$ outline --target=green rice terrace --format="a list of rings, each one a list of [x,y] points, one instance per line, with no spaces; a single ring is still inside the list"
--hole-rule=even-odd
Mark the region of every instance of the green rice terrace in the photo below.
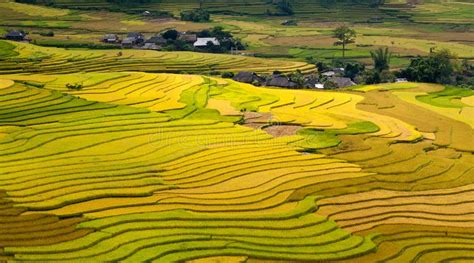
[[[0,262],[249,262],[337,262],[341,263],[390,262],[474,262],[474,90],[471,85],[474,51],[471,41],[473,14],[462,13],[460,5],[474,11],[471,1],[455,1],[452,6],[440,1],[426,1],[413,7],[402,1],[389,1],[378,8],[358,4],[354,9],[331,9],[344,20],[359,19],[364,9],[387,20],[378,25],[352,24],[360,32],[359,41],[377,41],[376,47],[388,47],[406,54],[385,62],[385,67],[379,71],[374,47],[350,47],[344,66],[366,61],[367,69],[356,78],[325,76],[320,65],[303,59],[307,54],[293,57],[271,56],[283,52],[309,52],[320,61],[329,61],[318,53],[329,44],[332,14],[314,11],[329,8],[320,1],[298,0],[293,1],[294,16],[301,21],[302,26],[282,27],[274,15],[264,19],[267,11],[278,12],[278,6],[268,1],[203,1],[214,17],[210,22],[198,23],[167,18],[160,21],[143,21],[135,15],[109,9],[113,1],[65,1],[54,1],[54,7],[0,0],[0,28],[20,27],[31,31],[46,27],[55,30],[54,41],[91,43],[95,37],[114,29],[118,21],[134,21],[125,29],[117,29],[116,34],[160,23],[164,27],[201,30],[217,24],[247,40],[250,50],[271,55],[262,57],[238,54],[111,47],[91,48],[41,44],[42,37],[28,41],[0,40]],[[447,48],[458,55],[441,62],[453,67],[448,80],[439,78],[445,70],[430,79],[430,72],[414,70],[449,53],[429,52],[427,41],[438,41],[438,49]],[[179,15],[182,9],[199,8],[199,1],[164,1],[147,1],[134,9],[160,10]],[[298,76],[307,84],[316,74],[324,87],[285,87],[271,84],[275,78],[287,78],[296,85]],[[337,77],[353,83],[343,87],[328,87]],[[238,77],[241,72],[251,72],[252,81],[244,81]],[[343,1],[336,2],[334,8],[351,6]],[[449,6],[434,19],[436,11],[444,5]],[[370,81],[371,74],[379,74],[380,81]],[[397,75],[397,80],[384,79],[387,74]],[[444,35],[435,40],[435,32]]]

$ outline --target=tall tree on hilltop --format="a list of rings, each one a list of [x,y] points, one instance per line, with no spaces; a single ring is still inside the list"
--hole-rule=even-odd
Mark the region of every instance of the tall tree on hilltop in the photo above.
[[[350,44],[355,42],[356,35],[356,31],[344,25],[337,28],[333,31],[333,37],[339,39],[333,44],[336,46],[342,45],[343,57],[344,59],[345,57],[345,53],[346,45]]]

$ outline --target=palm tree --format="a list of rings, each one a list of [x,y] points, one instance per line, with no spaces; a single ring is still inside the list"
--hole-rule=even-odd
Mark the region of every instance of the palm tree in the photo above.
[[[388,70],[389,68],[390,61],[392,54],[387,47],[385,48],[380,48],[374,51],[371,51],[370,53],[374,63],[374,69],[380,72],[384,70]]]

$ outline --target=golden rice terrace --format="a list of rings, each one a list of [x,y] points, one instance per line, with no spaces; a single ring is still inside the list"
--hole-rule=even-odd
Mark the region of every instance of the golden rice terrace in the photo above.
[[[474,91],[447,85],[407,82],[355,86],[349,89],[324,90],[260,87],[216,76],[213,72],[303,73],[316,72],[315,66],[301,61],[259,58],[250,56],[168,51],[71,49],[39,46],[24,42],[0,41],[0,262],[276,262],[474,262]],[[69,86],[79,83],[80,89]]]

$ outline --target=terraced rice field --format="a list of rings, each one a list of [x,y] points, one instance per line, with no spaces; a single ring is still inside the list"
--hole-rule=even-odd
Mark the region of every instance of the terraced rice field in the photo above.
[[[304,72],[310,72],[315,70],[315,66],[302,62],[284,62],[276,60],[269,60],[250,57],[188,52],[162,52],[143,50],[70,50],[59,48],[46,48],[24,43],[0,41],[0,45],[10,51],[4,55],[0,52],[0,73],[4,74],[17,73],[35,73],[58,74],[81,72],[111,72],[124,71],[165,72],[175,73],[176,72],[203,73],[227,71],[235,72],[244,70],[265,73],[270,73],[276,70],[284,72],[291,72],[298,69]]]
[[[328,2],[320,1],[296,0],[293,3],[294,11],[298,18],[305,18],[309,17],[313,19],[324,20],[354,21],[354,20],[365,21],[367,17],[380,15],[388,16],[380,11],[363,4],[355,4],[347,1],[335,2],[328,4]],[[202,6],[214,14],[256,15],[264,15],[268,12],[277,13],[281,12],[274,3],[263,0],[246,1],[238,0],[224,1],[220,0],[204,1]],[[145,8],[149,10],[154,10],[167,11],[178,16],[182,10],[198,9],[200,5],[199,1],[179,0],[163,0],[142,4],[139,8]],[[84,0],[78,1],[62,0],[58,0],[53,2],[59,7],[90,8],[96,8],[113,7],[112,4],[106,1],[98,1]]]
[[[114,70],[104,63],[101,72],[71,72],[73,67],[46,74],[37,73],[21,74],[4,70],[0,80],[0,260],[48,262],[55,261],[88,262],[97,261],[160,262],[220,260],[224,262],[279,260],[290,261],[405,262],[468,261],[474,258],[474,226],[472,198],[474,193],[474,141],[472,93],[460,89],[416,83],[359,87],[352,91],[338,92],[261,88],[224,79],[201,76]],[[276,137],[271,134],[287,127],[296,127],[294,133]],[[67,83],[80,83],[84,88],[77,91],[66,89]]]

